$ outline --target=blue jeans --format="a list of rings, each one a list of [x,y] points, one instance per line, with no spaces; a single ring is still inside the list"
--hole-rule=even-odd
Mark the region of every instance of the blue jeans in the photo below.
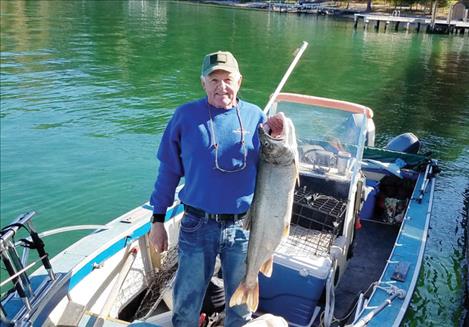
[[[218,222],[213,219],[194,217],[186,213],[182,218],[179,236],[178,267],[173,292],[173,315],[172,322],[174,327],[197,327],[205,293],[210,280],[213,274],[216,257],[220,255],[224,282],[225,298],[225,327],[236,327],[244,325],[252,317],[246,305],[229,307],[229,300],[243,278],[245,274],[249,232],[242,228],[242,221],[222,221]]]

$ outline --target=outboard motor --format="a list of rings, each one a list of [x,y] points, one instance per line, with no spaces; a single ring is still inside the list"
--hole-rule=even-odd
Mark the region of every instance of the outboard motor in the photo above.
[[[389,141],[385,148],[387,150],[403,152],[413,154],[417,154],[421,147],[421,142],[414,134],[409,132],[410,133],[404,133],[395,137]]]

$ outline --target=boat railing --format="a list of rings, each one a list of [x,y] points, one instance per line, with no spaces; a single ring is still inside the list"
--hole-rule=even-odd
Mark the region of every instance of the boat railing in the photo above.
[[[49,297],[58,292],[64,292],[68,294],[68,290],[64,286],[70,278],[69,274],[57,274],[53,271],[52,266],[49,260],[49,256],[45,249],[45,245],[42,239],[43,237],[67,231],[89,229],[95,230],[100,229],[106,229],[106,227],[101,225],[90,225],[70,226],[40,233],[36,231],[32,223],[32,219],[36,212],[32,211],[20,215],[11,223],[0,230],[0,254],[4,267],[8,274],[8,277],[0,283],[3,292],[3,287],[10,289],[1,295],[0,304],[0,323],[7,325],[27,325],[29,321],[33,321],[33,317],[39,313],[41,306],[45,297]],[[9,297],[17,294],[23,303],[23,307],[15,312],[11,318],[1,303]],[[40,261],[47,273],[41,284],[33,288],[28,272],[39,263]],[[28,262],[29,252],[30,248],[36,250],[38,255],[38,259],[30,263]],[[15,242],[15,238],[19,233],[22,228],[30,235]],[[23,251],[21,257],[16,249],[23,246]]]
[[[30,280],[28,276],[27,271],[30,266],[24,267],[23,263],[18,254],[13,239],[19,229],[24,228],[28,231],[32,239],[30,246],[34,245],[38,252],[40,259],[47,270],[51,280],[55,280],[55,275],[52,270],[50,263],[44,249],[44,244],[33,227],[30,219],[35,215],[34,211],[20,215],[12,223],[6,226],[1,230],[0,241],[0,253],[2,261],[10,277],[0,284],[0,286],[5,286],[9,281],[13,282],[14,288],[22,300],[25,306],[29,310],[31,310],[31,300],[33,293]]]
[[[439,172],[439,169],[437,165],[436,161],[431,161],[427,166],[425,171],[424,180],[419,191],[419,194],[417,198],[417,202],[421,204],[423,197],[431,179]]]

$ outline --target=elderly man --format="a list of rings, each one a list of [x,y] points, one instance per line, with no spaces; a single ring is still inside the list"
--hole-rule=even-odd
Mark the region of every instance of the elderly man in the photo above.
[[[166,210],[173,203],[175,190],[181,177],[185,177],[185,184],[179,195],[185,209],[180,228],[178,269],[173,291],[173,326],[197,327],[206,288],[213,274],[216,257],[220,256],[227,303],[244,275],[249,233],[243,227],[242,221],[252,201],[256,180],[259,146],[257,126],[265,120],[265,116],[260,108],[237,97],[242,80],[237,61],[230,52],[220,51],[206,55],[202,64],[201,82],[207,96],[177,108],[163,135],[157,156],[160,161],[159,171],[150,202],[154,207],[150,239],[159,252],[167,250],[167,233],[163,223]],[[250,313],[245,305],[232,307],[226,306],[225,326],[242,326],[250,319]]]

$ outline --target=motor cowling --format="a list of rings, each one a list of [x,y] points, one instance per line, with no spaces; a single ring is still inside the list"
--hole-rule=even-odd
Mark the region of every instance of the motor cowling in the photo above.
[[[412,133],[408,132],[409,133],[404,133],[397,136],[390,140],[385,147],[385,149],[393,151],[405,152],[406,153],[417,154],[421,147],[421,143],[419,139]]]

